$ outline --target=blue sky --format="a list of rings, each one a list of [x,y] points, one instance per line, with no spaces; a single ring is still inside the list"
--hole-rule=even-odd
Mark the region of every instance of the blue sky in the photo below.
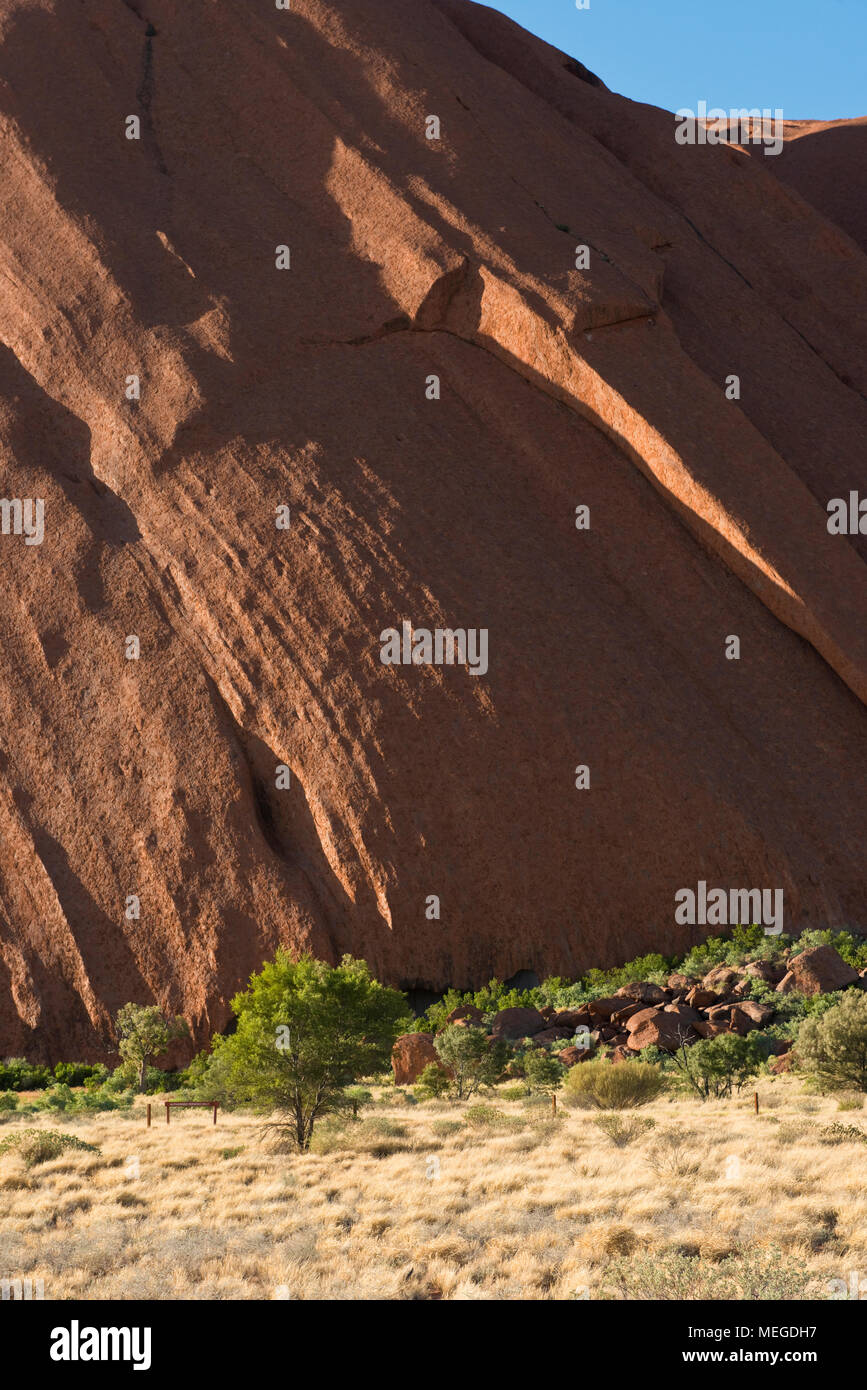
[[[867,0],[590,0],[590,9],[577,11],[574,0],[494,0],[491,5],[537,35],[580,60],[618,93],[674,111],[680,107],[695,108],[699,99],[728,110],[737,107],[782,108],[787,119],[830,119],[867,115]]]

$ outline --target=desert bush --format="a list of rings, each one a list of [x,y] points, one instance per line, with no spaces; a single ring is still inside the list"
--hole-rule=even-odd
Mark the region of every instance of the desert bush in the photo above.
[[[867,1143],[867,1132],[857,1126],[851,1125],[845,1125],[840,1122],[835,1122],[822,1128],[819,1134],[820,1142],[835,1144],[848,1142]]]
[[[527,1090],[525,1085],[507,1085],[500,1088],[497,1094],[500,1099],[507,1102],[523,1100],[527,1094]]]
[[[361,1086],[351,1086],[344,1089],[344,1097],[347,1109],[356,1117],[361,1109],[374,1103],[374,1098],[371,1091]]]
[[[472,1127],[490,1130],[499,1129],[514,1129],[521,1128],[526,1122],[517,1116],[511,1116],[495,1107],[482,1104],[476,1104],[467,1107],[464,1116],[465,1122]]]
[[[692,1137],[677,1130],[669,1130],[661,1133],[647,1153],[647,1161],[659,1177],[682,1177],[697,1174],[700,1170],[700,1164],[693,1158]]]
[[[0,1154],[15,1152],[21,1157],[28,1168],[58,1157],[66,1151],[71,1150],[99,1153],[99,1148],[74,1136],[51,1130],[28,1128],[10,1135],[0,1142]]]
[[[461,1131],[463,1127],[461,1122],[453,1120],[437,1120],[432,1122],[431,1126],[431,1130],[433,1134],[440,1138],[447,1138]]]
[[[614,1064],[600,1060],[576,1064],[567,1074],[564,1086],[564,1099],[567,1104],[580,1105],[589,1103],[601,1109],[631,1109],[656,1099],[666,1087],[666,1081],[659,1069],[642,1062],[622,1062]]]
[[[746,1249],[714,1263],[673,1251],[656,1251],[615,1258],[604,1271],[602,1297],[624,1298],[631,1300],[687,1301],[700,1300],[733,1301],[799,1300],[814,1297],[810,1272],[803,1264],[785,1260],[782,1251],[773,1247],[763,1250]]]
[[[843,994],[837,1003],[822,1014],[807,1017],[799,1029],[796,1048],[799,1065],[816,1085],[828,1090],[867,1091],[867,993],[851,990]]]
[[[672,961],[658,954],[649,954],[635,959],[619,967],[607,970],[592,969],[582,978],[581,983],[584,997],[599,997],[612,994],[622,987],[634,981],[649,981],[662,984],[672,968]],[[561,991],[561,996],[564,1005],[573,1002],[567,995],[567,991]]]
[[[9,1091],[7,1092],[0,1092],[0,1112],[12,1112],[16,1110],[19,1104],[19,1100],[18,1096],[15,1092]]]
[[[594,1120],[594,1124],[617,1148],[625,1147],[636,1139],[646,1134],[655,1127],[654,1119],[635,1116],[625,1118],[617,1113],[603,1114]]]

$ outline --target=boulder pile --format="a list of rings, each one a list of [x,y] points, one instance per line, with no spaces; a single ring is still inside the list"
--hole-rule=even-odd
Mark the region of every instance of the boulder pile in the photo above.
[[[548,1047],[559,1040],[574,1039],[574,1043],[555,1054],[566,1068],[590,1059],[604,1046],[613,1062],[634,1059],[644,1048],[655,1046],[667,1052],[725,1033],[743,1035],[770,1026],[778,1012],[773,1004],[748,997],[756,981],[762,981],[780,995],[798,992],[809,996],[855,986],[867,989],[867,971],[860,973],[846,963],[832,946],[818,946],[783,958],[777,964],[763,959],[740,966],[718,965],[701,977],[671,973],[664,987],[648,981],[630,982],[610,996],[591,999],[579,1007],[566,1009],[521,1007],[503,1009],[495,1015],[490,1034],[516,1044]],[[439,1063],[432,1033],[406,1034],[394,1045],[393,1064],[396,1084],[411,1084],[431,1061]],[[483,1014],[471,1004],[456,1008],[446,1019],[446,1025],[483,1026]],[[790,1042],[774,1039],[770,1049],[779,1059],[773,1070],[787,1070]]]

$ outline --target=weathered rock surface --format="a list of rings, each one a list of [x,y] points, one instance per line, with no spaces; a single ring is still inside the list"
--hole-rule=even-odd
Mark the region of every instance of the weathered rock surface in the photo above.
[[[112,1049],[110,1018],[126,1000],[152,1001],[189,1019],[194,1049],[229,1020],[229,998],[280,944],[334,961],[349,950],[391,984],[423,988],[478,984],[525,969],[571,976],[648,952],[687,949],[696,933],[674,922],[675,892],[690,882],[784,888],[787,927],[863,924],[867,663],[866,537],[828,535],[826,501],[862,486],[867,409],[867,255],[749,151],[676,145],[673,115],[625,100],[494,11],[459,0],[294,0],[289,12],[255,0],[9,1],[0,51],[0,442],[6,498],[45,499],[45,541],[2,534],[0,692],[0,1054],[97,1059]],[[379,634],[401,625],[486,628],[490,669],[381,665]],[[577,759],[592,767],[591,790],[574,789]],[[741,661],[724,659],[728,633],[741,635]],[[724,396],[729,372],[742,377],[741,401]],[[140,140],[124,138],[127,112],[141,119]],[[590,530],[575,530],[575,506],[590,507]],[[440,140],[424,138],[428,113],[441,119]],[[590,268],[576,269],[576,246],[588,244]]]
[[[392,1067],[396,1085],[406,1085],[414,1083],[430,1063],[434,1064],[445,1070],[433,1041],[433,1035],[429,1033],[404,1034],[396,1040],[392,1052]]]

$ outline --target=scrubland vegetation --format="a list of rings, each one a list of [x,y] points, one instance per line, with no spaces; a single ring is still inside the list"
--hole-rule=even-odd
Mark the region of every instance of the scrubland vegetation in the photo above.
[[[776,993],[771,1025],[743,1036],[728,1031],[667,1052],[651,1046],[632,1059],[617,1058],[600,1038],[591,1059],[563,1066],[564,1041],[497,1037],[497,1017],[506,1009],[576,1009],[639,981],[660,986],[676,972],[700,978],[716,966],[778,957],[829,944],[856,970],[865,968],[866,944],[850,934],[812,934],[793,944],[739,928],[732,939],[706,943],[683,962],[650,957],[576,983],[549,981],[520,995],[496,983],[471,995],[449,994],[420,1020],[411,1018],[404,997],[372,980],[363,962],[346,960],[339,969],[278,955],[234,1002],[238,1027],[173,1077],[150,1065],[162,1036],[153,1010],[126,1006],[123,1063],[114,1070],[67,1065],[53,1073],[11,1060],[0,1075],[0,1278],[41,1280],[45,1298],[254,1299],[828,1299],[867,1296],[867,1115],[867,996],[861,983],[825,994]],[[436,1057],[409,1086],[395,1086],[388,1063],[393,1041],[408,1030],[432,1034]],[[152,1096],[219,1100],[218,1125],[205,1110],[176,1110],[168,1127],[160,1104],[148,1129],[141,1086]],[[786,1040],[793,1069],[776,1075],[766,1039]],[[765,980],[748,978],[760,1001],[771,993]]]

